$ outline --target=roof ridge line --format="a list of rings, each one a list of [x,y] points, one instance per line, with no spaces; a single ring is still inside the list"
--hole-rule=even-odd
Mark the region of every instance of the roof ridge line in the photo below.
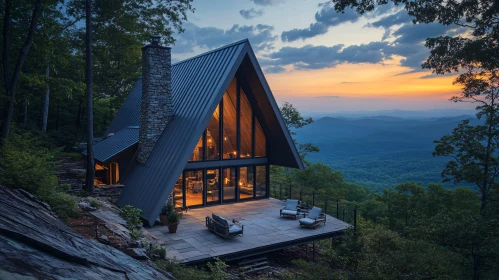
[[[191,60],[204,56],[212,53],[217,52],[226,48],[227,48],[244,43],[249,42],[248,38],[246,38],[229,44],[218,48],[213,50],[208,51],[192,57],[186,59],[172,64],[172,66],[173,66],[190,61]]]

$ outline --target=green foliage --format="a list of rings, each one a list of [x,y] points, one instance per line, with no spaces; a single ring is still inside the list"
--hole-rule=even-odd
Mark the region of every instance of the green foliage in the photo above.
[[[143,237],[143,233],[141,229],[135,228],[129,228],[129,232],[131,237],[132,237],[133,240],[137,240]]]
[[[127,222],[127,227],[130,231],[131,230],[137,229],[138,226],[142,226],[142,222],[140,218],[141,214],[142,214],[142,210],[134,207],[130,205],[125,205],[121,210],[121,215]]]
[[[164,204],[161,210],[161,215],[166,215],[170,213],[174,212],[174,210],[173,203],[172,205],[169,201],[168,203]]]
[[[453,156],[453,160],[449,161],[442,172],[442,175],[446,181],[452,181],[456,183],[463,182],[471,183],[476,186],[480,190],[482,197],[482,213],[485,214],[487,204],[489,203],[492,195],[493,187],[496,183],[497,174],[494,170],[499,169],[499,158],[497,155],[499,136],[499,125],[495,125],[495,119],[499,118],[499,113],[498,108],[483,108],[493,115],[488,117],[485,125],[478,125],[472,126],[466,119],[453,130],[452,134],[447,135],[436,141],[437,145],[433,154],[437,156]]]
[[[216,280],[226,280],[231,279],[230,275],[227,271],[228,265],[224,264],[226,263],[222,261],[219,258],[215,257],[215,262],[213,263],[209,262],[207,265],[211,273],[211,279]]]
[[[169,259],[165,260],[159,260],[154,263],[160,268],[166,271],[171,273],[176,279],[181,280],[208,280],[212,279],[215,280],[214,278],[210,277],[210,273],[191,267],[185,266],[175,259]]]
[[[99,208],[100,207],[100,203],[97,199],[93,198],[89,198],[87,199],[91,206],[95,208]]]
[[[339,244],[327,251],[325,260],[328,266],[334,269],[333,275],[345,279],[459,279],[459,268],[460,258],[453,254],[437,246],[417,240],[406,239],[394,232],[368,222],[361,223],[356,233],[349,231],[344,242]]]
[[[72,196],[64,193],[63,189],[57,186],[58,181],[55,169],[55,151],[43,147],[37,138],[32,137],[29,133],[17,133],[13,130],[9,137],[0,148],[0,180],[0,185],[15,189],[24,189],[34,194],[43,201],[47,202],[60,219],[66,220],[70,217],[76,217],[78,213],[76,199]]]
[[[10,137],[0,149],[0,158],[3,158],[0,162],[0,184],[4,185],[11,188],[23,188],[28,191],[35,194],[42,189],[54,189],[58,181],[55,171],[55,162],[54,152],[40,146],[36,139],[27,133],[12,133]]]
[[[152,246],[152,254],[159,255],[159,256],[161,259],[165,259],[166,257],[166,249],[167,248],[163,247],[157,245],[153,245],[155,246]]]
[[[180,219],[178,213],[176,211],[173,211],[169,212],[169,213],[167,218],[169,222],[170,223],[174,224],[179,223]]]
[[[41,199],[49,204],[51,208],[57,215],[61,220],[66,221],[70,218],[74,218],[79,216],[77,204],[75,197],[64,192],[60,191],[44,190],[40,190],[37,195]]]

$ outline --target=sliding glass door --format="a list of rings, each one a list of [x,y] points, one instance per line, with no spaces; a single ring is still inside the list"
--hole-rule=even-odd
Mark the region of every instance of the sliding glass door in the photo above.
[[[232,201],[236,199],[236,168],[234,167],[231,167],[227,168],[223,168],[222,170],[223,186],[223,202],[225,202]]]
[[[206,173],[207,187],[206,200],[207,204],[215,204],[219,203],[220,197],[220,178],[219,169],[207,169]]]

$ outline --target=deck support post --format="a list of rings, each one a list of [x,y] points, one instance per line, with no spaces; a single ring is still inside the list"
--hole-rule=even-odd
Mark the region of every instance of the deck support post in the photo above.
[[[315,264],[315,240],[313,243],[313,253],[312,251],[313,257],[313,261]]]

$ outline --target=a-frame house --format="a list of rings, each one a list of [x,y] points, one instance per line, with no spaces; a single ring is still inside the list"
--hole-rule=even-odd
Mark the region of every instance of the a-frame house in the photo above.
[[[118,206],[131,205],[141,209],[145,220],[152,226],[166,200],[173,199],[177,207],[194,207],[235,202],[269,197],[269,165],[276,165],[303,169],[303,164],[250,44],[248,40],[243,40],[174,64],[170,62],[170,49],[159,45],[157,38],[153,38],[153,43],[143,48],[143,77],[137,81],[106,133],[104,140],[95,145],[96,172],[99,184],[113,184],[120,183],[125,185],[118,202]]]

